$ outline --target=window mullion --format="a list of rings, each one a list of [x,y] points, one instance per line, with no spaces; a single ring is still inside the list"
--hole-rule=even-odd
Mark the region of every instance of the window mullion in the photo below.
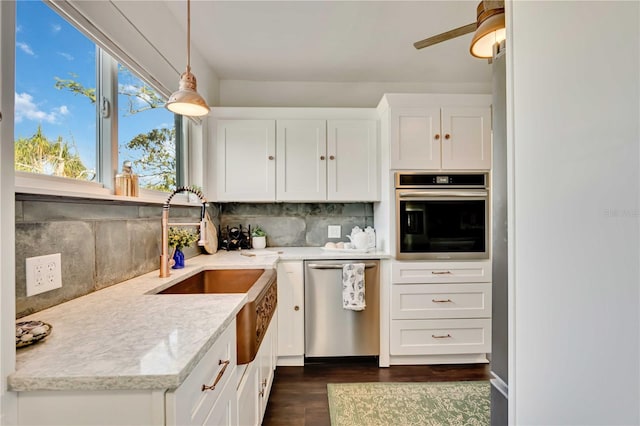
[[[116,61],[102,49],[97,46],[97,91],[96,96],[97,111],[98,171],[100,180],[105,187],[113,190],[115,175],[118,171],[118,101],[118,66]]]

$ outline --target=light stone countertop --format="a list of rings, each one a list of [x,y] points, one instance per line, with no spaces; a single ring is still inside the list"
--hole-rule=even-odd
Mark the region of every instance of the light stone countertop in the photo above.
[[[56,390],[112,390],[121,389],[152,390],[177,388],[235,317],[246,301],[246,294],[199,294],[155,295],[160,291],[187,277],[207,269],[274,269],[279,260],[389,258],[385,253],[351,253],[328,251],[312,247],[276,247],[263,250],[221,251],[213,255],[201,255],[187,260],[185,269],[172,271],[169,278],[159,278],[157,270],[25,317],[18,321],[38,320],[49,323],[53,327],[51,335],[35,345],[17,349],[15,372],[9,376],[9,389],[15,391]]]

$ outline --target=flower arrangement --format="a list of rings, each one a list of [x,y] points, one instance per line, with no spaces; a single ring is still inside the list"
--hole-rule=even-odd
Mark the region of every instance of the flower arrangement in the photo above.
[[[178,228],[170,227],[169,229],[168,236],[169,246],[180,250],[185,247],[188,247],[199,239],[199,234],[189,229],[185,228]]]

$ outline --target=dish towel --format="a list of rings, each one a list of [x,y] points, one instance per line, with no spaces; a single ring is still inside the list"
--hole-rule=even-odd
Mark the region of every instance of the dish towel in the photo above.
[[[343,308],[347,310],[360,311],[364,310],[366,306],[365,301],[365,263],[354,263],[352,264],[344,264],[343,269],[342,285],[343,287]]]

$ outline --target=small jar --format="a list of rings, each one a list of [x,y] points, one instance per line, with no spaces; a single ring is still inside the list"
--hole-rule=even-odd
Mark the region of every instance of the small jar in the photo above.
[[[115,195],[122,195],[126,196],[137,197],[139,193],[138,176],[132,172],[132,165],[131,161],[124,161],[122,168],[122,173],[115,175]]]

